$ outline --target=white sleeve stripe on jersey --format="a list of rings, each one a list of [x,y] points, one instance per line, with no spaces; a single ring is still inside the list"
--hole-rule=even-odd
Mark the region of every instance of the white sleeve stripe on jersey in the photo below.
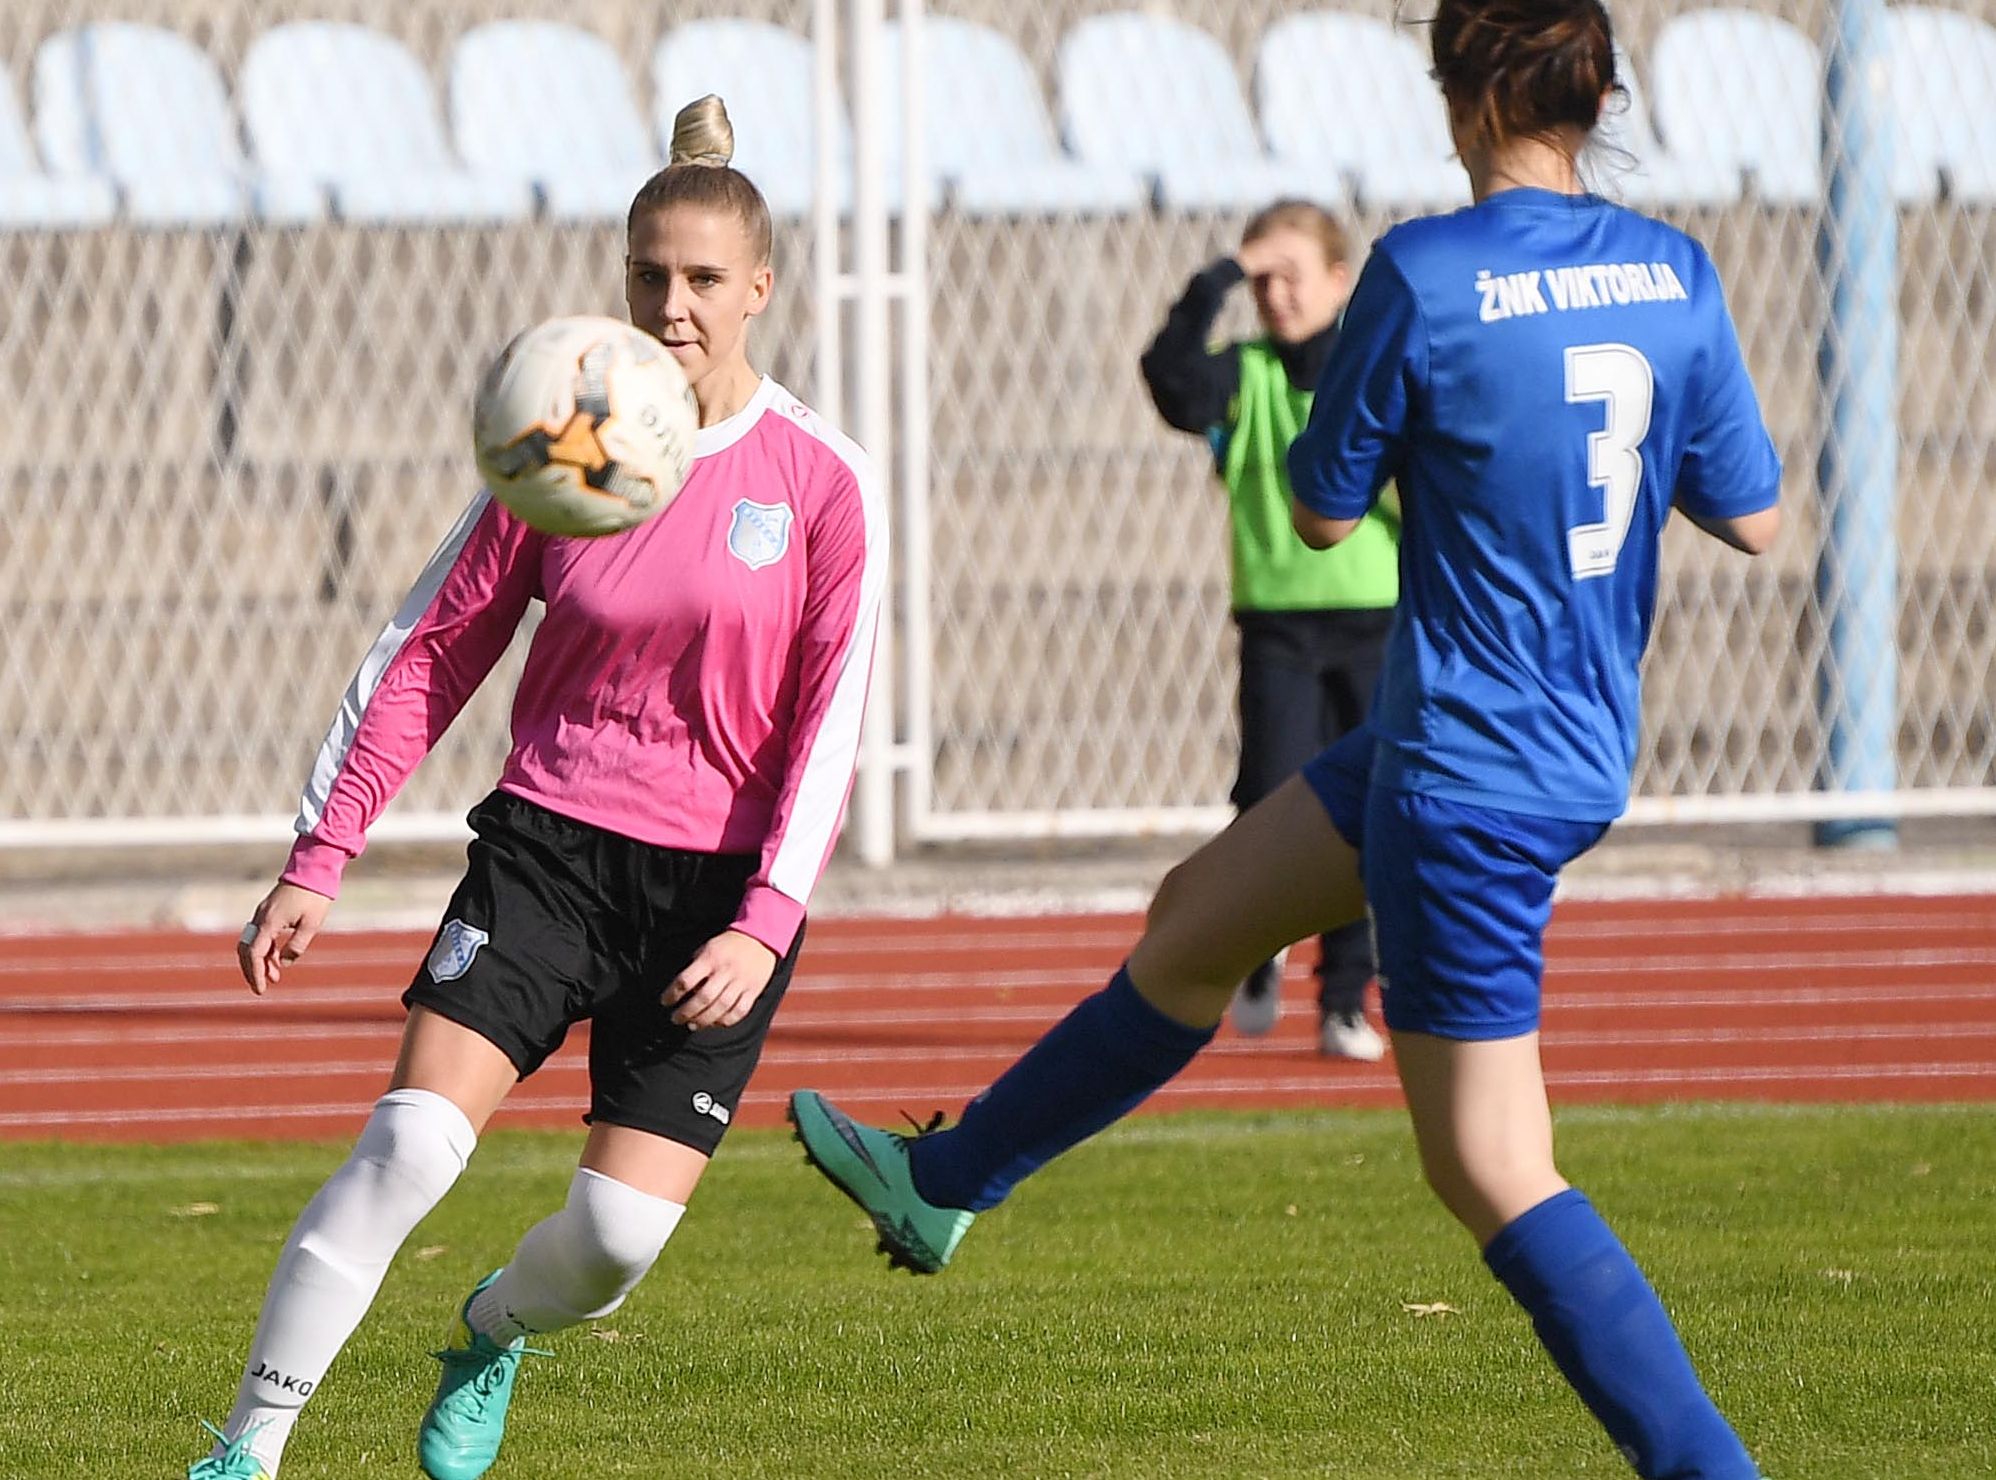
[[[805,904],[826,861],[854,775],[888,565],[884,499],[870,472],[855,466],[861,497],[865,550],[855,622],[832,695],[819,728],[810,745],[790,817],[769,865],[769,884],[787,897]]]
[[[318,826],[330,793],[350,750],[368,706],[387,671],[429,609],[490,500],[489,493],[481,490],[435,551],[404,600],[372,645],[343,695],[337,713],[317,755],[301,799],[295,830],[303,836]]]

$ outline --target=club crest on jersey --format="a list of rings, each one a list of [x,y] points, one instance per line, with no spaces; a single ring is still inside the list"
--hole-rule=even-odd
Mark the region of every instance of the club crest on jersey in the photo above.
[[[466,973],[479,950],[490,938],[488,932],[453,918],[444,925],[427,961],[427,970],[434,980],[440,983],[455,980]]]
[[[742,498],[735,504],[728,536],[728,547],[731,553],[752,571],[778,562],[787,551],[793,517],[792,510],[786,504],[765,504]]]

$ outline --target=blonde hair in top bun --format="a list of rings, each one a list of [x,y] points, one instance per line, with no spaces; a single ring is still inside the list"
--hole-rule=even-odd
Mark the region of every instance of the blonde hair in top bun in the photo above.
[[[723,100],[717,95],[709,94],[686,105],[676,114],[668,164],[728,167],[734,153],[734,134]]]
[[[627,222],[627,233],[649,212],[680,205],[732,212],[741,223],[761,264],[769,261],[773,233],[768,207],[757,186],[731,164],[735,145],[733,128],[721,97],[710,94],[683,106],[675,116],[669,163],[646,182],[632,202]]]

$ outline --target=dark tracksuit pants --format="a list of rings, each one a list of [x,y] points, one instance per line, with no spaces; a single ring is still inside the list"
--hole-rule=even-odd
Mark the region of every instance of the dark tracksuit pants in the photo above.
[[[1392,608],[1355,610],[1235,611],[1240,637],[1240,764],[1232,800],[1241,811],[1268,795],[1326,747],[1358,725],[1367,715],[1380,671]],[[1322,936],[1318,999],[1321,1012],[1347,1013],[1357,1008],[1374,970],[1367,922],[1362,920]]]

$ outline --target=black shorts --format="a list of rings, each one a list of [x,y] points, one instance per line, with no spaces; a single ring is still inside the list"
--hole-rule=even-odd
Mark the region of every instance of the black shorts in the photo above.
[[[706,942],[730,927],[758,861],[754,855],[697,853],[646,844],[571,820],[511,794],[496,791],[472,810],[469,862],[422,968],[402,999],[469,1027],[504,1051],[524,1080],[561,1045],[571,1024],[589,1019],[591,1103],[587,1120],[645,1130],[710,1154],[717,1147],[759,1058],[770,1021],[790,981],[803,929],[748,1015],[738,1024],[693,1032],[672,1022],[660,994]]]

